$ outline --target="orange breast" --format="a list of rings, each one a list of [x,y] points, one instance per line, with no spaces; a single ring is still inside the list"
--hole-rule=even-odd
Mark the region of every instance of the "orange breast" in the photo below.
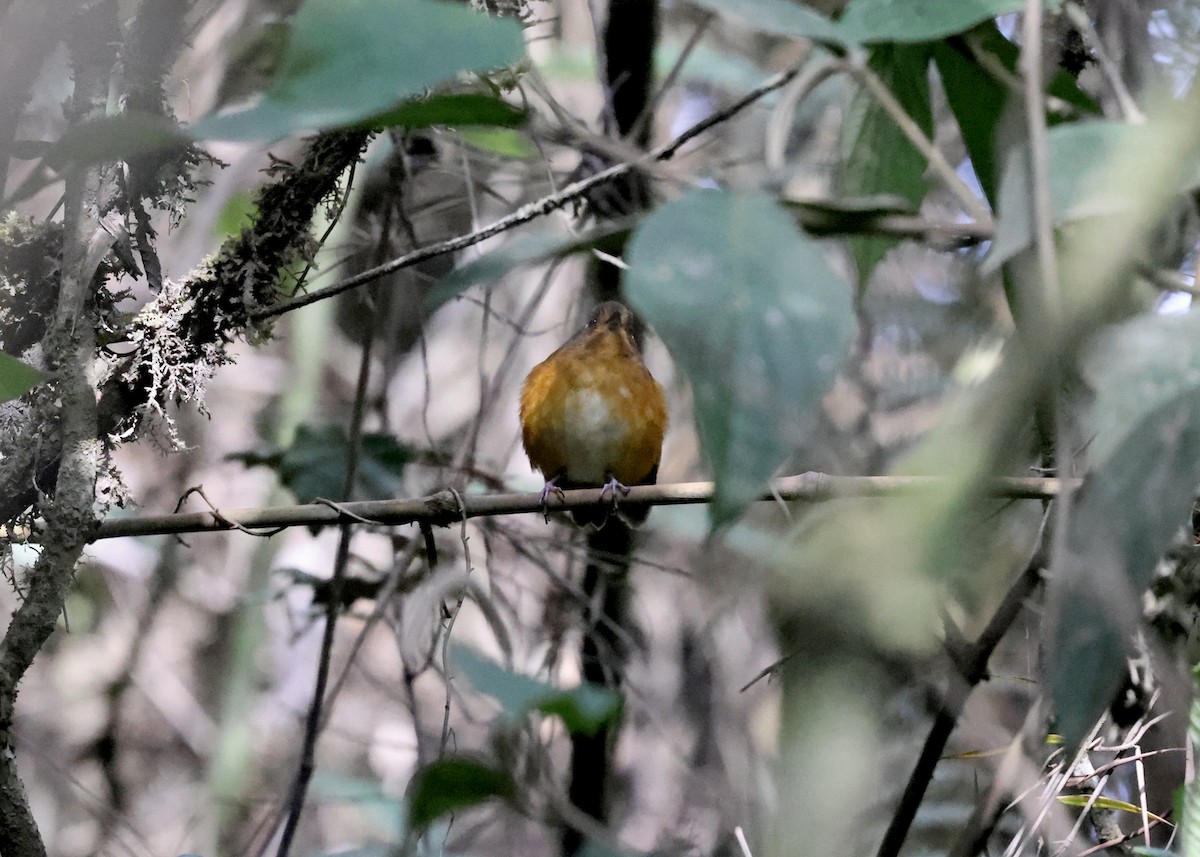
[[[569,483],[601,486],[611,475],[627,486],[642,483],[652,475],[660,458],[667,417],[663,390],[638,358],[590,349],[585,353],[569,350],[556,352],[532,370],[522,391],[520,407],[524,446],[532,464],[549,480],[563,474]]]

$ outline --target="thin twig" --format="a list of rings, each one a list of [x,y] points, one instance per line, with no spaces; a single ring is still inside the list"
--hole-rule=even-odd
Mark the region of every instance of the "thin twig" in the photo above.
[[[1151,285],[1166,293],[1178,292],[1190,295],[1194,297],[1200,297],[1200,290],[1194,283],[1194,278],[1190,278],[1176,271],[1157,268],[1143,262],[1138,262],[1135,266],[1137,273]]]
[[[420,550],[421,542],[414,540],[402,551],[397,554],[385,582],[375,597],[373,610],[363,625],[345,657],[345,666],[327,693],[322,714],[322,728],[327,724],[332,714],[333,707],[350,673],[350,669],[370,632],[383,616],[395,593],[409,590],[413,585],[404,577]],[[421,579],[419,575],[413,575],[417,580]]]
[[[1002,798],[1010,790],[1018,775],[1018,768],[1031,766],[1022,751],[1022,745],[1028,736],[1042,733],[1044,723],[1040,704],[1036,700],[1028,709],[1022,725],[1009,741],[997,766],[991,787],[976,804],[966,824],[960,827],[956,840],[947,857],[972,857],[983,852],[1002,815],[1008,808]],[[1038,765],[1036,771],[1030,771],[1030,780],[1040,779],[1042,765]]]
[[[1106,717],[1101,717],[1096,723],[1073,757],[1068,759],[1063,757],[1054,766],[1044,783],[1041,796],[1036,807],[1027,812],[1027,821],[1021,827],[1006,848],[1004,857],[1015,857],[1023,851],[1033,833],[1042,830],[1047,815],[1056,807],[1060,806],[1057,799],[1061,794],[1071,773],[1095,744],[1099,733],[1105,725]]]
[[[913,146],[922,154],[942,182],[955,196],[963,207],[977,223],[991,226],[992,216],[988,208],[964,182],[934,143],[908,114],[900,102],[874,71],[864,64],[847,62],[842,66],[867,89]]]
[[[978,31],[965,33],[962,40],[973,61],[984,71],[1013,94],[1019,97],[1023,95],[1023,84],[1020,77],[1011,70],[993,53],[985,49],[981,42],[981,35]],[[1047,109],[1062,117],[1079,117],[1080,109],[1064,99],[1045,93]]]
[[[287,857],[302,813],[308,787],[315,769],[315,751],[322,724],[322,712],[329,676],[337,619],[341,608],[343,587],[351,540],[354,533],[353,521],[344,519],[343,510],[326,500],[322,506],[337,514],[342,524],[331,578],[315,686],[305,725],[300,764],[289,798],[289,808],[276,857]],[[374,326],[368,325],[364,338],[349,430],[349,443],[341,496],[352,497],[357,478],[362,445],[362,432],[370,373]]]
[[[724,108],[692,126],[669,143],[652,150],[640,159],[616,164],[582,180],[573,183],[556,192],[522,206],[516,211],[473,232],[429,245],[329,286],[254,313],[251,319],[261,322],[358,287],[428,259],[458,251],[552,212],[585,195],[595,187],[615,180],[633,171],[643,164],[670,159],[686,144],[715,126],[728,120],[764,96],[786,85],[799,73],[799,68],[794,67],[776,75]]]
[[[454,606],[450,612],[444,632],[442,646],[442,662],[446,690],[442,730],[439,745],[439,759],[445,755],[451,734],[450,723],[453,684],[449,650],[452,631],[469,590],[468,586],[464,585],[461,590]],[[467,519],[464,513],[461,518],[460,529],[460,541],[463,549],[465,569],[465,577],[468,581],[473,569],[466,523]],[[463,499],[459,493],[451,489],[461,510]]]
[[[210,512],[198,512],[108,519],[98,527],[92,541],[111,538],[198,532],[219,532],[234,529],[228,518],[247,528],[336,525],[347,520],[343,513],[384,527],[425,521],[442,527],[466,518],[542,512],[540,493],[463,495],[461,509],[452,493],[445,491],[419,498],[348,502],[333,508],[322,504],[229,510],[219,517]],[[934,490],[945,483],[940,477],[914,476],[840,476],[811,472],[775,480],[757,499],[776,503],[776,495],[787,501],[819,502],[851,497],[902,497]],[[621,502],[623,506],[691,505],[711,502],[714,488],[712,481],[635,486]],[[1036,477],[999,477],[990,484],[990,496],[1009,499],[1051,500],[1060,494],[1065,482],[1076,487],[1080,480]],[[570,511],[608,507],[611,502],[599,499],[597,489],[571,489],[551,498],[549,511]]]
[[[993,651],[1018,617],[1027,600],[1040,583],[1046,558],[1044,550],[1046,521],[1044,516],[1038,543],[1025,568],[1010,587],[999,606],[973,645],[954,660],[959,675],[951,681],[947,697],[936,716],[877,852],[878,857],[894,857],[899,854],[952,732],[971,692],[986,676],[987,665]]]
[[[1025,86],[1025,113],[1029,146],[1028,179],[1031,190],[1031,218],[1034,225],[1035,248],[1046,317],[1039,323],[1048,324],[1048,331],[1057,331],[1063,309],[1053,231],[1054,227],[1049,181],[1050,168],[1045,111],[1041,46],[1042,42],[1042,0],[1027,0],[1023,26],[1023,41],[1020,60]]]
[[[1066,16],[1090,46],[1100,70],[1116,101],[1122,116],[1126,121],[1136,124],[1145,124],[1146,117],[1125,85],[1117,65],[1106,49],[1103,40],[1096,30],[1087,12],[1075,2],[1066,2],[1062,8]]]
[[[626,138],[634,141],[638,140],[644,128],[653,118],[665,95],[673,86],[684,66],[708,28],[715,16],[712,12],[704,12],[677,59],[660,84],[649,101],[637,117]]]
[[[799,76],[781,93],[769,117],[764,134],[764,162],[768,171],[775,172],[783,169],[786,164],[787,144],[791,136],[794,117],[799,104],[821,83],[830,75],[841,70],[837,66],[828,64],[818,64],[814,66],[816,74]],[[805,58],[810,55],[812,50],[811,45],[804,53]]]
[[[1103,842],[1089,848],[1078,853],[1077,857],[1085,857],[1122,844],[1131,840],[1149,831],[1153,827],[1160,823],[1163,819],[1153,819],[1138,828],[1123,835],[1119,838]]]

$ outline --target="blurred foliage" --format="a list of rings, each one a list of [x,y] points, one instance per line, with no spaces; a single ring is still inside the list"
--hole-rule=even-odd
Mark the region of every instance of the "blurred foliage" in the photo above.
[[[454,660],[477,690],[495,697],[510,718],[519,718],[534,710],[559,717],[570,733],[594,734],[605,724],[618,722],[622,704],[621,696],[614,690],[585,683],[569,690],[560,690],[544,683],[506,670],[460,646],[455,651]]]
[[[965,813],[919,807],[955,826],[939,853],[988,837],[1015,855],[1079,834],[1067,812],[1087,806],[1089,846],[1105,838],[1102,812],[1167,814],[1183,766],[1097,777],[1091,756],[1128,768],[1128,748],[1180,749],[1179,715],[1152,733],[1149,720],[1177,703],[1195,645],[1195,496],[1200,477],[1200,331],[1196,314],[1163,316],[1148,284],[1192,283],[1200,151],[1195,10],[1184,4],[1092,4],[1097,44],[1047,1],[1044,39],[1023,47],[1012,19],[1025,0],[858,0],[832,5],[774,0],[696,0],[663,6],[662,89],[645,119],[664,142],[704,118],[719,130],[642,169],[660,198],[646,213],[599,226],[583,204],[564,228],[543,221],[464,254],[448,277],[433,268],[377,284],[346,313],[404,320],[364,405],[368,431],[351,441],[339,339],[306,381],[323,425],[300,425],[288,445],[262,446],[231,428],[213,458],[271,470],[299,503],[507,488],[519,466],[511,409],[520,373],[561,339],[573,255],[620,267],[624,294],[670,355],[647,354],[673,395],[672,478],[712,477],[716,487],[706,529],[695,512],[658,510],[633,572],[642,628],[605,629],[644,655],[623,694],[580,681],[568,644],[593,630],[570,533],[495,519],[414,538],[357,536],[351,557],[370,586],[344,599],[362,630],[339,680],[354,688],[353,714],[322,733],[312,843],[370,829],[389,842],[462,854],[553,848],[566,741],[620,724],[626,813],[614,813],[614,840],[664,852],[731,853],[747,829],[756,853],[870,853],[894,811],[924,735],[940,776],[916,785],[972,803]],[[559,191],[597,162],[640,159],[629,141],[602,134],[614,96],[594,81],[607,62],[588,3],[474,7],[432,0],[307,0],[289,15],[250,2],[243,37],[219,52],[222,3],[211,0],[196,38],[227,68],[207,114],[180,126],[172,104],[68,123],[58,91],[29,77],[1,121],[11,197],[44,219],[5,217],[1,250],[0,408],[0,461],[28,461],[19,515],[30,519],[57,477],[52,432],[32,432],[20,418],[31,401],[55,414],[55,387],[15,356],[39,345],[59,285],[91,260],[105,327],[93,374],[108,392],[101,414],[132,410],[93,440],[107,453],[149,422],[180,448],[194,401],[228,427],[276,405],[264,371],[233,380],[229,342],[248,337],[262,366],[280,358],[257,314],[316,261],[330,279],[428,245],[453,208],[456,235],[532,206],[539,216],[565,208]],[[252,559],[232,541],[188,561],[117,557],[114,591],[150,580],[135,622],[123,598],[89,599],[88,637],[134,628],[125,655],[65,648],[55,667],[91,693],[91,731],[70,749],[89,764],[84,784],[108,797],[102,818],[155,817],[125,797],[135,776],[150,795],[172,776],[191,782],[196,758],[233,754],[212,767],[214,807],[182,799],[188,815],[213,815],[212,853],[261,852],[276,829],[251,796],[282,817],[316,648],[302,644],[325,597],[273,599],[279,628],[223,652],[238,610],[257,611],[273,542]],[[187,151],[196,141],[279,141],[285,155],[311,131],[326,131],[303,150],[334,173],[246,146],[247,174],[286,194],[202,196],[188,177],[174,204],[230,240],[216,254],[221,266],[185,273],[212,247],[177,249],[179,277],[137,281],[137,264],[172,246],[134,206],[101,198],[102,226],[63,250],[56,194],[90,166]],[[752,503],[781,470],[938,477],[898,498],[878,483],[819,505]],[[966,659],[1030,567],[1049,580],[1033,608],[1006,617],[1006,670]],[[996,493],[994,479],[1032,471],[1083,479],[1048,508]],[[152,734],[133,763],[121,763],[123,693],[136,679],[157,708],[138,716]],[[167,472],[156,451],[130,468],[148,505],[168,505],[192,474]],[[1025,127],[1023,61],[1047,51],[1044,138]],[[517,624],[502,666],[447,641]],[[939,721],[958,718],[970,696],[986,729],[954,733],[967,749],[943,754],[933,741]],[[321,541],[287,534],[293,581],[331,565]],[[26,714],[20,724],[53,759],[31,775],[49,780],[78,760],[55,757],[63,736]],[[1114,79],[1142,80],[1139,65],[1164,68],[1158,88],[1130,86],[1145,120],[1124,114]],[[783,68],[795,76],[747,110],[723,113],[751,84]],[[195,672],[193,689],[164,705],[155,661]],[[930,168],[914,133],[942,151],[977,201]],[[111,821],[89,819],[71,854],[115,842]],[[1145,623],[1143,598],[1150,586],[1176,609],[1166,622]],[[327,317],[311,316],[278,336],[335,336]],[[989,832],[961,819],[1022,797]],[[213,723],[220,687],[239,693],[234,722]],[[276,709],[256,712],[258,670],[273,676]],[[139,374],[119,361],[146,341],[161,342]],[[1185,854],[1196,834],[1196,788],[1184,795]],[[33,686],[44,711],[61,709],[55,677]],[[910,125],[861,84],[867,74],[890,92]],[[106,311],[111,302],[158,292],[137,314]],[[799,86],[817,68],[838,82],[814,93]],[[110,393],[116,382],[154,391],[141,399]],[[351,448],[360,443],[355,486],[344,490]],[[1096,801],[1062,791],[1079,785],[1109,790]],[[1090,63],[1059,63],[1080,39]],[[216,168],[190,154],[169,169]],[[1042,826],[1003,827],[1023,812]],[[784,163],[765,168],[763,139]],[[351,167],[370,137],[376,157]],[[70,83],[69,62],[45,78]],[[1050,725],[1063,736],[1046,758]],[[106,240],[123,262],[103,261]]]
[[[410,787],[408,810],[409,821],[414,828],[422,830],[444,815],[471,807],[493,798],[512,799],[516,794],[516,788],[508,774],[477,760],[459,757],[447,757],[431,764],[417,772]]]
[[[840,181],[842,194],[851,197],[888,195],[907,201],[915,210],[926,196],[927,186],[924,175],[927,165],[924,155],[915,148],[876,98],[861,88],[848,106],[842,127],[844,169]],[[867,65],[899,99],[904,110],[926,136],[932,134],[933,122],[929,85],[930,48],[927,44],[909,45],[886,44],[872,49]],[[875,267],[897,240],[865,235],[851,239],[850,245],[857,269],[859,290],[865,289]]]
[[[848,285],[829,268],[821,251],[772,200],[764,196],[701,190],[664,205],[643,219],[630,239],[627,285],[629,299],[663,339],[691,385],[695,401],[697,428],[717,484],[711,511],[714,528],[732,522],[758,494],[792,449],[848,352],[853,326]]]
[[[475,122],[477,115],[489,124],[510,124],[514,112],[483,100],[470,103],[458,98],[427,100],[393,113],[395,103],[439,84],[466,70],[485,71],[519,62],[522,50],[521,27],[514,21],[494,20],[436,0],[358,0],[349,15],[342,0],[308,0],[291,20],[288,35],[267,89],[250,107],[203,118],[188,129],[195,139],[278,139],[292,134],[357,123],[401,122],[416,115],[418,126]]]
[[[282,485],[293,494],[299,503],[308,504],[319,498],[340,502],[350,499],[382,499],[394,495],[400,485],[404,467],[412,459],[412,451],[401,446],[392,434],[367,434],[362,437],[358,459],[356,484],[348,497],[345,488],[345,475],[350,452],[350,440],[344,427],[336,425],[318,427],[302,425],[297,428],[293,441],[286,448],[232,453],[227,457],[251,467],[266,467],[276,472]]]

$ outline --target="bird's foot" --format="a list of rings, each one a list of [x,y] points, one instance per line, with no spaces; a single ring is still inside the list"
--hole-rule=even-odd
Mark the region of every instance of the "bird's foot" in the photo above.
[[[610,475],[608,481],[601,487],[600,496],[600,500],[604,501],[607,497],[611,497],[611,506],[614,511],[617,509],[620,497],[627,496],[631,489],[622,483],[613,476]]]
[[[558,476],[546,481],[540,495],[540,503],[545,521],[548,523],[549,519],[549,512],[548,508],[549,498],[551,494],[556,495],[561,503],[565,500],[563,489],[557,485]]]

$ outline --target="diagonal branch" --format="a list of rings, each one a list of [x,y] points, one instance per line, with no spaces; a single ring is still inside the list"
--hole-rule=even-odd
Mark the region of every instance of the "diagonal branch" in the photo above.
[[[778,74],[751,90],[722,110],[715,112],[686,130],[670,142],[647,153],[644,158],[619,163],[567,186],[554,193],[524,205],[514,212],[474,232],[424,247],[346,279],[289,301],[258,310],[250,316],[256,321],[266,320],[367,284],[404,268],[410,267],[428,259],[463,249],[555,211],[586,195],[594,188],[620,179],[647,163],[669,160],[687,143],[714,127],[727,121],[766,95],[786,85],[800,73],[800,66],[795,66]]]
[[[939,762],[969,696],[975,687],[987,677],[987,665],[995,648],[1007,633],[1040,583],[1047,560],[1045,522],[1039,542],[1025,568],[1013,583],[977,640],[963,650],[953,653],[957,674],[951,678],[948,693],[936,716],[877,852],[877,857],[895,857],[899,854]]]

